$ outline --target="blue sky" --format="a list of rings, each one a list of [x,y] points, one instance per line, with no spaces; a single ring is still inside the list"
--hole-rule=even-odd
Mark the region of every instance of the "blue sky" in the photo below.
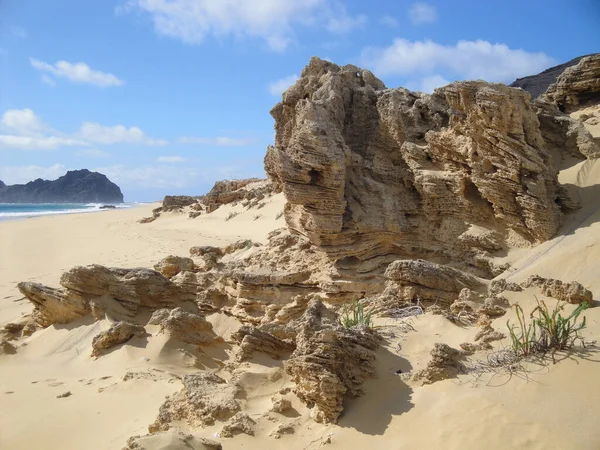
[[[424,92],[454,80],[479,78],[494,81],[508,82],[580,55],[600,51],[600,3],[596,0],[425,1],[245,0],[0,0],[0,179],[9,184],[29,181],[37,177],[55,179],[69,169],[87,168],[103,172],[122,187],[127,201],[150,201],[172,193],[203,194],[218,179],[264,176],[262,161],[266,146],[273,141],[273,121],[269,114],[285,87],[294,81],[313,54],[340,64],[353,64],[370,69],[390,87],[403,86]]]

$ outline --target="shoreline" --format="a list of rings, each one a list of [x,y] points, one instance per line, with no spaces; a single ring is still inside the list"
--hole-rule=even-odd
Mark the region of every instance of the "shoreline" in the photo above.
[[[11,221],[17,221],[21,220],[57,216],[82,214],[120,210],[126,210],[149,204],[155,204],[158,202],[147,203],[127,202],[119,204],[98,203],[94,204],[88,203],[83,204],[73,203],[42,203],[38,204],[30,203],[0,203],[0,207],[7,205],[29,205],[33,206],[38,205],[72,205],[81,206],[81,208],[74,208],[71,210],[67,208],[54,211],[50,210],[15,212],[0,212],[0,223]],[[108,205],[115,206],[115,208],[108,208],[100,209],[101,205]],[[89,209],[83,209],[87,207]]]

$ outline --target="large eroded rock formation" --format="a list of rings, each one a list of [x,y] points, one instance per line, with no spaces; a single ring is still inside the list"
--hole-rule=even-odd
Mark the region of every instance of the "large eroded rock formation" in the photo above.
[[[388,89],[368,71],[352,66],[341,67],[314,57],[296,84],[285,92],[282,101],[271,110],[276,122],[275,146],[270,147],[265,158],[265,167],[270,177],[281,186],[287,199],[286,220],[291,231],[304,235],[345,268],[362,272],[397,259],[434,258],[443,263],[454,262],[483,276],[499,272],[487,262],[487,255],[502,248],[506,240],[528,243],[541,242],[553,236],[561,225],[557,172],[545,148],[538,119],[526,92],[502,85],[483,82],[458,82],[436,90],[432,95],[411,92],[403,88]]]

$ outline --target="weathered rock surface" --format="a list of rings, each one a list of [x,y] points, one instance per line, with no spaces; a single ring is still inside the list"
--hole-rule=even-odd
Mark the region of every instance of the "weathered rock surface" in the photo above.
[[[579,283],[575,281],[568,283],[566,283],[560,280],[544,278],[538,275],[532,275],[527,280],[522,283],[523,287],[538,287],[544,295],[554,298],[560,301],[565,301],[572,304],[577,304],[585,302],[591,305],[593,301],[593,295],[591,291],[587,289]]]
[[[342,67],[314,57],[296,84],[285,92],[282,101],[271,110],[276,122],[275,146],[270,147],[265,158],[265,168],[271,179],[281,186],[288,202],[285,211],[286,222],[292,231],[305,236],[338,263],[341,277],[351,272],[365,274],[398,259],[435,257],[438,262],[450,261],[463,262],[466,269],[487,276],[498,273],[488,260],[489,254],[500,249],[508,238],[534,243],[543,241],[554,235],[563,220],[558,201],[557,173],[545,148],[537,117],[526,93],[503,85],[480,82],[460,82],[438,89],[431,95],[410,92],[404,89],[388,89],[368,71],[352,66]]]
[[[203,345],[213,343],[218,336],[213,332],[213,327],[211,323],[206,320],[206,318],[200,315],[187,312],[178,307],[173,309],[162,309],[154,312],[148,324],[151,325],[159,325],[161,333],[168,333],[170,337],[186,343],[197,345]]]
[[[103,331],[94,337],[92,343],[92,356],[100,356],[104,350],[111,348],[119,344],[126,342],[134,336],[141,337],[145,336],[146,334],[144,327],[127,322],[118,322],[105,331]]]
[[[575,111],[588,105],[600,103],[600,53],[596,53],[582,58],[576,65],[571,66],[564,70],[554,83],[550,86],[542,97],[550,102],[555,104],[562,112],[570,113]]]
[[[135,316],[141,307],[153,310],[166,307],[174,307],[184,301],[194,301],[196,297],[195,293],[188,292],[156,271],[147,269],[129,269],[109,268],[99,265],[79,266],[64,273],[61,277],[60,283],[64,289],[55,289],[28,282],[19,283],[18,288],[35,306],[33,317],[42,327],[57,323],[67,323],[91,313],[98,318],[108,315],[117,319],[129,318]]]
[[[584,57],[592,55],[585,55],[573,59],[567,62],[547,69],[536,75],[532,75],[517,79],[512,83],[509,86],[523,89],[531,94],[532,99],[534,99],[545,93],[549,86],[555,83],[558,77],[568,68],[578,64]]]
[[[232,334],[232,338],[238,343],[239,347],[237,351],[236,357],[239,361],[243,361],[251,359],[255,352],[259,352],[264,353],[270,356],[274,359],[280,359],[282,355],[292,352],[295,348],[293,341],[281,339],[267,332],[261,330],[255,327],[247,326],[242,326]]]
[[[254,436],[254,431],[256,422],[246,414],[241,412],[239,412],[229,419],[221,431],[220,436],[225,438],[229,438],[242,433],[252,436]]]
[[[204,197],[203,202],[209,213],[214,211],[224,204],[228,204],[240,201],[252,202],[256,203],[268,196],[277,192],[277,188],[271,181],[255,178],[250,179],[236,180],[225,180],[216,182],[212,189]]]
[[[33,318],[40,325],[45,327],[56,323],[61,324],[68,323],[78,319],[90,313],[91,310],[88,303],[80,295],[68,295],[66,291],[60,289],[56,289],[44,286],[38,283],[28,282],[22,282],[17,285],[20,292],[34,305]]]
[[[189,196],[165,196],[161,206],[152,210],[153,216],[142,218],[138,223],[151,223],[160,217],[161,213],[168,212],[182,212],[184,208],[188,207],[196,212],[201,213],[202,209],[202,206],[197,198]]]
[[[540,128],[547,150],[555,157],[560,157],[563,155],[568,155],[583,159],[590,159],[600,157],[600,140],[592,136],[590,132],[586,129],[583,123],[560,111],[556,105],[543,99],[538,99],[533,103],[540,123]]]
[[[199,202],[196,198],[189,196],[165,196],[162,203],[163,212],[167,212],[173,210],[177,210],[187,206],[191,206],[196,204]]]
[[[194,262],[191,258],[181,257],[169,255],[154,265],[154,269],[161,273],[168,278],[170,278],[178,274],[183,271],[192,271],[194,268]]]
[[[190,425],[200,427],[211,425],[217,420],[227,420],[240,410],[240,406],[236,398],[242,392],[237,384],[230,384],[215,374],[201,372],[195,374],[185,375],[182,380],[183,386],[181,391],[170,396],[160,408],[157,419],[149,428],[150,433],[168,430],[173,421],[184,420]]]
[[[464,352],[453,348],[443,343],[436,343],[430,354],[432,358],[424,369],[416,372],[413,376],[414,381],[420,381],[424,384],[431,384],[438,381],[453,377],[466,370],[463,363],[461,361],[464,357]]]
[[[123,203],[123,195],[119,187],[108,179],[105,175],[85,169],[69,171],[64,175],[52,181],[37,179],[26,184],[6,186],[3,182],[0,186],[0,203]]]
[[[317,422],[336,422],[343,409],[343,400],[345,395],[356,397],[364,394],[362,384],[367,379],[375,376],[374,351],[379,347],[378,336],[371,329],[345,329],[340,325],[336,315],[330,311],[318,300],[312,300],[303,316],[300,324],[296,342],[297,346],[290,359],[285,362],[285,369],[295,383],[294,393],[313,410],[311,414]]]

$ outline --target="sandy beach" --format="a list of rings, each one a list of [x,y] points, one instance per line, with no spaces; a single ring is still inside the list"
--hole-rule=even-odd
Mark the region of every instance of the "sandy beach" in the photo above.
[[[478,380],[469,375],[423,387],[402,381],[395,372],[421,369],[426,363],[431,345],[443,336],[444,342],[454,346],[472,339],[477,329],[459,327],[440,316],[424,315],[411,321],[414,331],[400,333],[394,320],[378,319],[376,323],[388,339],[377,355],[377,378],[365,384],[367,396],[347,401],[347,411],[336,425],[318,425],[308,417],[309,410],[299,402],[293,402],[295,433],[276,440],[267,436],[277,424],[263,425],[256,434],[262,438],[240,435],[226,441],[226,448],[275,448],[317,448],[330,438],[328,448],[355,449],[377,446],[401,449],[409,448],[490,449],[596,449],[600,443],[600,431],[591,412],[600,398],[594,382],[600,375],[597,353],[564,354],[559,364],[528,365],[527,372],[484,374]],[[16,354],[0,356],[0,392],[3,406],[0,411],[0,441],[3,449],[44,448],[79,449],[120,449],[129,436],[145,434],[165,396],[180,389],[180,376],[192,370],[183,355],[166,345],[162,336],[153,336],[146,342],[138,338],[97,360],[88,355],[92,336],[109,326],[106,321],[49,326],[21,343]],[[283,207],[283,195],[272,196],[255,221],[256,211],[247,211],[225,221],[230,212],[241,207],[223,206],[213,213],[192,220],[182,213],[167,213],[151,224],[138,224],[156,205],[90,214],[49,217],[0,223],[1,325],[31,312],[31,305],[16,291],[16,282],[30,280],[56,286],[62,272],[73,266],[96,263],[121,267],[149,267],[168,254],[185,256],[193,245],[224,245],[243,238],[263,243],[271,230],[283,226],[283,218],[275,219]],[[595,265],[600,251],[600,225],[597,199],[584,195],[585,208],[570,218],[557,237],[531,250],[517,249],[506,257],[514,267],[510,279],[518,282],[533,273],[568,280],[577,279],[600,298],[600,282]],[[244,410],[258,415],[268,407],[270,396],[291,383],[279,364],[265,366],[249,362],[244,380],[249,393]],[[562,181],[590,189],[600,185],[599,163],[586,161],[563,172]],[[519,302],[526,310],[534,306],[533,295],[554,302],[534,290],[509,293],[510,303]],[[586,311],[588,325],[584,336],[596,340],[600,335],[600,308]],[[231,319],[218,315],[212,318],[217,330],[238,326]],[[168,437],[163,436],[147,448],[167,448]],[[208,426],[201,434],[211,439],[218,428]],[[493,322],[500,330],[512,313]],[[56,398],[67,391],[73,394],[66,398]],[[208,361],[215,356],[205,349]]]

